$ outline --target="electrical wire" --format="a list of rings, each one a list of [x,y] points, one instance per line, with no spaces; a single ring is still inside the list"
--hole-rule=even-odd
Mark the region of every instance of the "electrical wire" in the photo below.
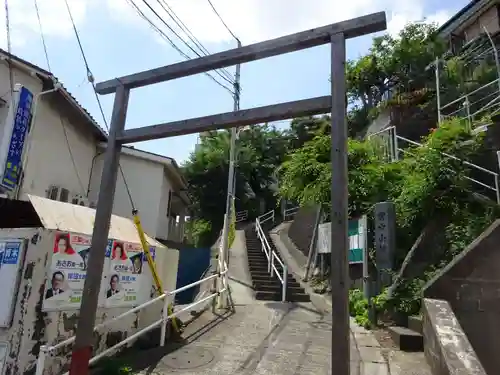
[[[51,72],[51,68],[46,44],[42,26],[37,0],[34,0],[34,4],[36,12],[38,22],[39,26],[42,43],[46,60],[48,71]]]
[[[225,22],[221,16],[216,9],[211,0],[208,0],[208,2],[214,12],[224,26],[234,39],[236,39],[237,42],[239,42],[239,40],[238,38],[232,31]]]
[[[74,21],[71,10],[68,3],[68,0],[65,0],[66,7],[69,15],[76,38],[79,46],[85,66],[87,72],[87,76],[89,81],[92,85],[93,89],[103,121],[106,128],[109,134],[109,128],[103,109],[99,96],[97,92],[95,84],[94,77],[91,71],[80,39],[79,34]],[[119,164],[119,170],[124,182],[124,185],[133,211],[137,210],[136,209],[132,196],[131,192],[124,173],[120,163]]]
[[[79,182],[82,193],[83,196],[87,197],[86,189],[78,172],[77,164],[70,145],[69,138],[67,132],[66,126],[62,117],[63,116],[59,116],[65,139],[65,140],[73,167],[78,181]]]
[[[7,48],[8,56],[7,62],[9,71],[9,78],[10,92],[11,106],[14,107],[14,80],[12,64],[11,38],[10,35],[10,26],[9,7],[8,0],[5,0],[6,27]]]
[[[154,9],[146,0],[142,0],[146,6],[150,9],[150,11],[154,13],[157,18],[188,48],[198,57],[203,57],[193,48],[164,20]],[[227,82],[232,85],[234,84],[232,77],[228,78],[222,74],[217,70],[213,71],[221,77],[221,78]],[[162,4],[158,1],[161,6]],[[163,9],[166,10],[165,6]]]
[[[149,24],[151,28],[160,34],[163,38],[165,40],[182,56],[187,60],[191,60],[191,57],[182,51],[165,33],[148,18],[134,2],[133,0],[126,0],[134,9],[139,16]],[[216,83],[220,86],[226,90],[232,95],[235,93],[229,88],[220,82],[209,73],[205,72],[204,74],[206,75]]]
[[[211,54],[205,47],[194,35],[175,12],[172,8],[167,2],[166,0],[157,0],[163,9],[176,24],[186,35],[193,44],[201,51],[203,55],[207,56]],[[222,68],[221,71],[225,74],[228,79],[233,80],[233,76],[226,68]]]

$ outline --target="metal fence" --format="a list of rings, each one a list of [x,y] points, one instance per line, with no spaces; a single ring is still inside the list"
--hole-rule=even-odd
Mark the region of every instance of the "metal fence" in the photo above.
[[[209,276],[185,286],[172,291],[166,291],[161,295],[157,297],[102,323],[95,326],[94,331],[97,331],[117,321],[122,319],[158,302],[163,301],[164,305],[162,317],[158,320],[113,346],[96,355],[90,359],[89,364],[90,366],[102,358],[115,352],[122,347],[134,341],[143,335],[158,327],[161,327],[160,346],[164,346],[165,344],[168,321],[189,310],[196,306],[211,300],[227,290],[227,265],[226,263],[224,269],[221,273]],[[221,278],[223,288],[219,291],[211,294],[179,310],[172,314],[168,315],[168,307],[177,294],[219,277]],[[52,355],[58,350],[73,344],[75,340],[75,335],[55,345],[42,345],[37,360],[35,375],[43,375],[46,358]],[[70,374],[68,372],[63,375]]]

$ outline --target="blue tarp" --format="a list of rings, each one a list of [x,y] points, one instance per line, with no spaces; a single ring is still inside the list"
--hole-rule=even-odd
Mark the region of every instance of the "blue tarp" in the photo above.
[[[209,266],[211,250],[210,248],[183,248],[179,250],[179,259],[176,288],[177,289],[194,282],[200,279],[203,274]],[[176,295],[176,304],[186,304],[191,303],[199,291],[199,287],[195,288],[191,288]]]

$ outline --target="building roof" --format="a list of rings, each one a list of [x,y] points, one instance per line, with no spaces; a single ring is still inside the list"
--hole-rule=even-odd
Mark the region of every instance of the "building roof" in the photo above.
[[[54,81],[58,82],[63,87],[52,95],[58,95],[58,96],[69,103],[76,112],[76,114],[82,116],[86,123],[90,126],[89,130],[101,140],[107,140],[107,133],[104,131],[93,117],[61,83],[52,73],[17,56],[9,53],[1,48],[0,50],[0,58],[3,60],[7,60],[20,69],[34,74],[42,81],[43,87],[42,86],[43,91],[54,88]]]
[[[439,35],[445,36],[451,34],[459,26],[464,22],[468,20],[473,14],[482,9],[486,6],[497,1],[493,0],[472,0],[447,21],[439,27],[437,31]]]
[[[105,142],[107,141],[107,133],[97,122],[93,117],[77,100],[61,83],[52,73],[17,56],[9,53],[0,48],[0,59],[9,60],[19,68],[35,74],[42,82],[44,91],[54,88],[54,81],[60,83],[62,88],[49,95],[59,95],[59,97],[68,102],[77,114],[83,117],[84,121],[89,127],[89,131],[97,137],[97,139],[104,143],[101,146],[105,148]],[[123,146],[122,151],[126,154],[148,160],[164,164],[168,168],[170,175],[174,177],[178,186],[184,191],[187,187],[187,183],[176,161],[172,158],[136,149],[132,146]]]

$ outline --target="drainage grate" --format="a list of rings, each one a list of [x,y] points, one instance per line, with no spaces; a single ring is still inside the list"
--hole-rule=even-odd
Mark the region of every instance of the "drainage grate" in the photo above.
[[[195,369],[211,364],[215,360],[215,355],[208,349],[200,347],[194,347],[190,348],[181,348],[173,352],[166,355],[156,369],[160,367],[166,369],[186,370]]]
[[[314,328],[322,330],[331,330],[332,328],[331,324],[326,322],[319,321],[317,322],[313,322],[309,324]]]

